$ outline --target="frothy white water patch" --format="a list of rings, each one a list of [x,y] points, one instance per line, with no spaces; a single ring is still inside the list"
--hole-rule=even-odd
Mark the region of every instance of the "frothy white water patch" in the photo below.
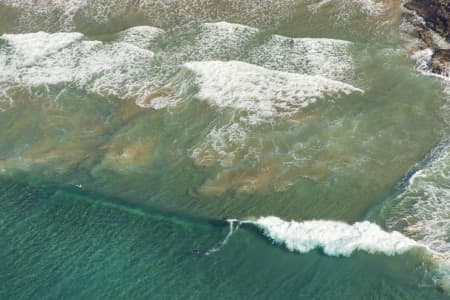
[[[440,149],[426,166],[422,169],[417,171],[410,179],[406,188],[394,201],[394,205],[390,207],[387,216],[387,224],[390,228],[394,228],[403,232],[424,244],[428,245],[432,250],[446,254],[450,253],[450,152],[447,145]]]
[[[296,251],[301,253],[305,253],[315,249],[322,249],[325,254],[331,256],[343,256],[347,257],[356,251],[364,251],[372,254],[377,253],[382,253],[390,256],[404,253],[415,247],[424,247],[413,240],[405,236],[398,232],[387,232],[383,230],[377,225],[367,221],[355,223],[351,225],[342,222],[332,221],[318,220],[299,222],[292,221],[288,222],[276,217],[271,216],[269,217],[262,217],[254,221],[247,221],[243,222],[253,224],[262,230],[264,234],[278,244],[284,245],[291,251]]]
[[[0,0],[0,5],[16,7],[20,12],[20,24],[29,28],[36,28],[42,26],[59,30],[69,31],[75,29],[75,23],[81,19],[90,23],[101,24],[106,24],[111,20],[135,13],[145,17],[158,27],[172,27],[177,25],[196,22],[200,20],[232,20],[250,23],[254,25],[276,25],[290,16],[296,3],[294,0],[284,0],[280,1],[268,0],[255,1],[251,0],[234,0],[220,1],[200,0],[194,1],[186,0],[65,0]]]
[[[136,26],[125,30],[119,33],[119,37],[117,41],[126,43],[131,44],[144,49],[148,49],[154,44],[154,40],[165,32],[162,29],[154,27],[148,26]]]
[[[428,163],[421,169],[416,171],[410,178],[404,190],[390,202],[387,202],[383,210],[384,215],[387,228],[400,231],[407,236],[412,238],[422,245],[427,248],[431,258],[436,263],[435,267],[437,272],[433,276],[436,283],[446,290],[450,291],[450,154],[448,143],[436,149]]]
[[[118,41],[106,42],[85,40],[81,33],[57,33],[51,34],[42,32],[25,34],[9,35],[2,35],[0,39],[6,42],[6,46],[0,47],[0,66],[2,70],[0,80],[5,84],[27,86],[66,84],[72,85],[101,95],[122,98],[134,98],[138,101],[160,85],[155,71],[152,67],[154,52],[141,48],[135,45],[147,47],[152,39],[163,32],[157,28],[147,27],[136,28],[122,33]],[[144,36],[148,33],[152,34],[148,36]]]
[[[220,108],[229,108],[240,111],[246,111],[251,114],[250,122],[254,123],[263,118],[279,116],[289,116],[319,99],[364,91],[351,85],[328,79],[324,77],[298,74],[271,70],[256,65],[235,61],[224,62],[218,61],[209,61],[205,62],[191,62],[184,64],[184,67],[192,71],[198,76],[197,83],[200,89],[196,96]]]
[[[188,50],[190,59],[196,61],[238,59],[242,61],[261,66],[274,70],[312,75],[321,75],[333,79],[343,81],[351,81],[353,74],[353,60],[351,50],[352,43],[342,40],[319,38],[291,38],[278,35],[269,36],[263,43],[257,38],[261,32],[257,28],[226,22],[218,22],[216,23],[205,23],[201,25],[200,32],[192,46]]]
[[[332,79],[341,80],[347,80],[352,77],[353,71],[353,61],[350,49],[352,43],[347,41],[331,39],[311,38],[291,38],[275,35],[262,45],[257,47],[250,52],[250,62],[272,69],[290,72],[296,72],[311,75],[321,75]]]
[[[181,86],[181,91],[195,92],[194,96],[209,103],[212,107],[226,112],[215,125],[206,132],[203,139],[192,148],[191,156],[198,165],[212,165],[217,163],[226,168],[230,168],[244,161],[259,162],[261,153],[274,151],[278,151],[275,144],[272,148],[265,143],[262,136],[257,137],[251,134],[255,127],[281,119],[290,120],[297,113],[310,104],[322,99],[336,99],[341,96],[353,93],[362,93],[363,91],[351,85],[319,76],[308,75],[277,71],[238,61],[209,61],[205,62],[192,62],[184,64],[185,68],[191,72],[193,84],[199,89],[192,89],[192,84],[186,85],[184,80]],[[282,154],[277,154],[279,160]]]
[[[205,23],[201,25],[201,31],[197,38],[192,57],[202,60],[230,59],[232,57],[240,57],[243,61],[275,70],[312,75],[321,75],[338,80],[350,79],[353,73],[353,61],[350,49],[353,43],[342,40],[319,38],[293,38],[277,35],[272,36],[262,44],[256,45],[251,43],[261,30],[247,26],[225,22]]]
[[[389,256],[401,255],[414,249],[419,250],[427,265],[433,273],[433,280],[445,290],[449,290],[449,277],[450,271],[449,256],[431,249],[425,244],[416,241],[396,231],[386,231],[376,224],[368,221],[363,221],[350,224],[338,221],[322,220],[312,220],[300,222],[283,220],[275,216],[268,216],[255,219],[243,220],[227,219],[229,230],[224,240],[205,254],[209,255],[219,251],[226,245],[233,234],[239,229],[239,225],[245,224],[254,226],[261,230],[263,234],[275,244],[283,245],[290,251],[304,254],[316,249],[320,250],[326,255],[334,257],[349,257],[356,252],[362,251],[371,254],[381,254]]]
[[[416,63],[416,68],[419,72],[427,74],[430,73],[430,67],[433,55],[433,50],[429,48],[428,48],[421,50],[417,51],[411,55],[411,59],[413,59]]]
[[[387,218],[386,222],[389,227],[400,231],[427,245],[433,250],[441,254],[441,258],[446,256],[445,260],[450,261],[450,150],[450,145],[448,140],[432,151],[426,164],[419,170],[415,172],[402,192],[391,202],[387,203],[384,212]],[[415,38],[425,25],[425,20],[414,12],[403,7],[402,32],[408,50],[414,53],[410,56],[416,63],[416,69],[424,75],[433,76],[443,79],[445,90],[449,96],[450,65],[445,66],[445,61],[441,66],[441,74],[433,73],[432,66],[434,53],[424,42]],[[450,44],[437,34],[429,30],[432,42],[442,49],[450,49]],[[441,109],[448,111],[448,104]]]
[[[443,80],[447,82],[447,85],[450,81],[450,63],[443,61],[439,62],[439,71],[433,70],[432,65],[434,64],[433,59],[434,54],[433,50],[429,48],[427,48],[416,51],[409,57],[416,62],[416,70],[424,75],[429,76],[436,77]]]
[[[382,14],[388,9],[382,1],[366,0],[341,0],[337,1],[333,0],[313,0],[314,3],[310,4],[308,7],[311,12],[316,13],[323,7],[331,4],[339,6],[338,7],[339,12],[341,12],[338,18],[348,17],[349,11],[353,9],[356,9],[362,13],[368,15],[372,15],[376,16]]]
[[[27,66],[33,64],[38,60],[55,53],[75,42],[80,40],[83,36],[81,33],[54,33],[52,34],[44,32],[36,32],[38,33],[14,34],[3,34],[0,38],[6,41],[13,49],[13,50],[17,56],[14,61],[17,66]]]
[[[220,158],[220,164],[224,167],[231,167],[236,159],[236,152],[245,146],[247,151],[253,150],[253,148],[246,145],[248,134],[247,129],[242,124],[238,123],[230,123],[223,126],[217,126],[211,129],[205,137],[202,143],[193,148],[191,156],[198,164],[204,165],[208,165],[216,163],[219,156]]]
[[[134,0],[43,0],[0,0],[0,5],[10,6],[20,9],[20,22],[21,26],[28,24],[31,30],[35,26],[43,25],[62,31],[71,31],[75,29],[75,16],[82,16],[87,20],[98,24],[104,23],[113,18],[125,14],[130,7],[132,7]],[[140,6],[135,4],[135,8]]]
[[[438,61],[439,69],[438,74],[433,68],[433,60],[434,52],[431,46],[426,44],[422,39],[417,37],[420,36],[420,32],[426,28],[428,36],[431,38],[431,43],[440,49],[450,49],[450,43],[437,33],[432,30],[427,28],[425,20],[414,11],[412,11],[402,6],[402,22],[400,28],[401,35],[404,46],[410,54],[410,58],[416,63],[416,70],[424,75],[436,77],[444,80],[448,83],[450,80],[450,64],[444,61]]]
[[[206,23],[202,24],[200,33],[196,39],[197,44],[194,50],[193,56],[201,60],[225,58],[233,56],[239,55],[245,44],[259,32],[258,29],[238,24],[223,22],[217,22],[215,23]]]
[[[30,23],[32,27],[33,20],[39,16],[48,20],[42,20],[42,23],[46,23],[50,26],[57,24],[60,30],[70,31],[74,29],[74,18],[77,12],[88,4],[88,0],[58,0],[46,1],[24,0],[1,0],[0,4],[17,8],[21,10],[20,19],[20,24],[24,25]],[[53,14],[53,18],[49,17]]]

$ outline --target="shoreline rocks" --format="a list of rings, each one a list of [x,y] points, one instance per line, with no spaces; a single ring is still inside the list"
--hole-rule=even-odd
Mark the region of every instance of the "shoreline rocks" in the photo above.
[[[409,2],[405,3],[405,7],[410,10],[414,11],[423,18],[427,27],[434,30],[449,41],[450,41],[450,33],[449,29],[450,25],[450,2],[445,0],[410,0]]]
[[[415,12],[416,15],[408,15],[408,11],[404,13],[404,17],[409,23],[413,25],[415,29],[413,34],[422,41],[429,48],[434,52],[428,66],[432,72],[444,76],[449,76],[450,64],[450,46],[446,43],[450,41],[450,2],[446,0],[410,0],[404,3],[404,7],[412,12]],[[421,19],[417,19],[418,15]]]

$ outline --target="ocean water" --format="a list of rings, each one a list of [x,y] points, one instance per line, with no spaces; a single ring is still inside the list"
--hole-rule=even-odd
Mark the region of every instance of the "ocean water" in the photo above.
[[[393,257],[358,253],[348,259],[328,257],[316,250],[302,255],[290,252],[269,242],[255,228],[244,226],[233,234],[226,245],[220,245],[229,230],[227,222],[203,219],[190,219],[141,208],[133,207],[86,193],[81,193],[74,188],[61,188],[42,183],[23,183],[24,174],[19,177],[11,177],[2,180],[1,224],[2,232],[1,264],[3,285],[0,294],[3,299],[80,299],[114,298],[119,299],[196,299],[213,298],[234,299],[238,298],[253,299],[294,298],[318,299],[438,299],[446,297],[430,283],[421,252],[412,252]],[[207,251],[220,247],[219,251],[206,255]],[[192,255],[191,248],[199,249],[200,254]]]
[[[411,55],[411,39],[400,29],[406,27],[399,2],[367,0],[323,1],[170,1],[61,1],[45,2],[0,0],[0,143],[0,252],[0,299],[8,299],[402,299],[448,299],[450,289],[449,220],[448,93],[446,78],[429,77],[421,55]]]

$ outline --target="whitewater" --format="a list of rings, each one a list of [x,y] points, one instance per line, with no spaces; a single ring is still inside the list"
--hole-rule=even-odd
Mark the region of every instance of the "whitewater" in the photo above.
[[[0,0],[0,44],[0,233],[5,259],[0,268],[6,270],[9,288],[0,288],[0,294],[14,299],[35,294],[47,298],[65,298],[70,294],[95,298],[114,296],[177,298],[224,297],[254,299],[293,298],[350,299],[394,297],[409,299],[448,297],[450,277],[449,233],[450,167],[448,122],[449,78],[446,74],[431,76],[432,50],[415,38],[423,19],[403,16],[407,13],[396,1],[357,0],[247,1],[83,1],[28,1]],[[20,290],[27,273],[40,279]],[[434,35],[443,48],[450,46]]]

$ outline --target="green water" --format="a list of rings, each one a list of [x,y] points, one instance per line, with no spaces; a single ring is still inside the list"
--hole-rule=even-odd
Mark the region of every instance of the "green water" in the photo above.
[[[394,229],[421,242],[428,240],[396,224],[406,216],[391,211],[390,199],[404,190],[405,175],[447,136],[445,94],[440,81],[418,74],[399,37],[399,3],[393,2],[377,13],[355,1],[336,1],[314,8],[318,1],[287,1],[262,3],[226,1],[202,3],[130,1],[102,3],[37,6],[0,0],[0,32],[13,34],[0,36],[0,252],[0,299],[448,299],[447,277],[438,271],[440,263],[418,248],[396,256],[357,251],[350,257],[327,257],[320,249],[304,254],[290,252],[282,245],[275,245],[255,226],[242,224],[228,240],[229,225],[224,218],[246,219],[269,215],[296,221],[319,219],[352,222],[368,218],[390,230]],[[42,30],[49,32],[83,32],[80,36],[38,33],[18,35]],[[157,26],[139,29],[137,25]]]
[[[182,94],[183,100],[173,108],[157,110],[137,108],[133,101],[102,97],[71,87],[30,88],[15,87],[7,92],[15,100],[15,106],[3,113],[0,122],[2,128],[8,128],[2,135],[2,167],[6,169],[20,168],[46,176],[60,183],[82,184],[87,188],[109,195],[119,196],[131,201],[145,202],[161,208],[202,216],[241,217],[272,214],[295,219],[327,218],[351,221],[358,219],[377,201],[383,198],[412,165],[421,159],[439,139],[443,126],[439,110],[442,103],[442,96],[438,82],[415,75],[409,61],[378,46],[368,47],[356,44],[352,50],[355,57],[354,83],[364,88],[365,93],[332,99],[327,98],[305,108],[290,119],[281,118],[252,125],[243,123],[238,119],[247,117],[247,112],[237,113],[231,109],[219,110],[196,98],[192,91]],[[223,149],[214,149],[214,141],[209,141],[212,130],[227,130],[229,124],[235,125],[248,136],[243,140],[233,141],[233,137],[225,137]],[[186,50],[189,46],[169,46],[161,55],[167,55],[170,63],[174,51]],[[211,157],[207,161],[193,157],[193,151],[199,149],[200,156]],[[184,84],[190,75],[182,73],[176,78]],[[169,33],[169,42],[179,36],[176,31],[173,38]]]
[[[0,264],[2,285],[0,295],[2,299],[102,299],[106,298],[123,299],[209,299],[213,298],[230,299],[296,299],[444,299],[445,295],[434,288],[424,270],[423,260],[413,254],[391,257],[359,253],[350,259],[339,259],[323,256],[318,252],[302,255],[287,252],[284,248],[274,246],[251,228],[239,229],[226,246],[219,252],[205,257],[204,252],[219,243],[228,232],[228,225],[220,222],[188,219],[163,214],[147,209],[130,208],[121,204],[110,204],[110,200],[87,194],[79,194],[76,189],[25,183],[23,179],[9,177],[1,181],[1,254],[3,258]],[[202,254],[192,255],[191,248],[197,248]]]

